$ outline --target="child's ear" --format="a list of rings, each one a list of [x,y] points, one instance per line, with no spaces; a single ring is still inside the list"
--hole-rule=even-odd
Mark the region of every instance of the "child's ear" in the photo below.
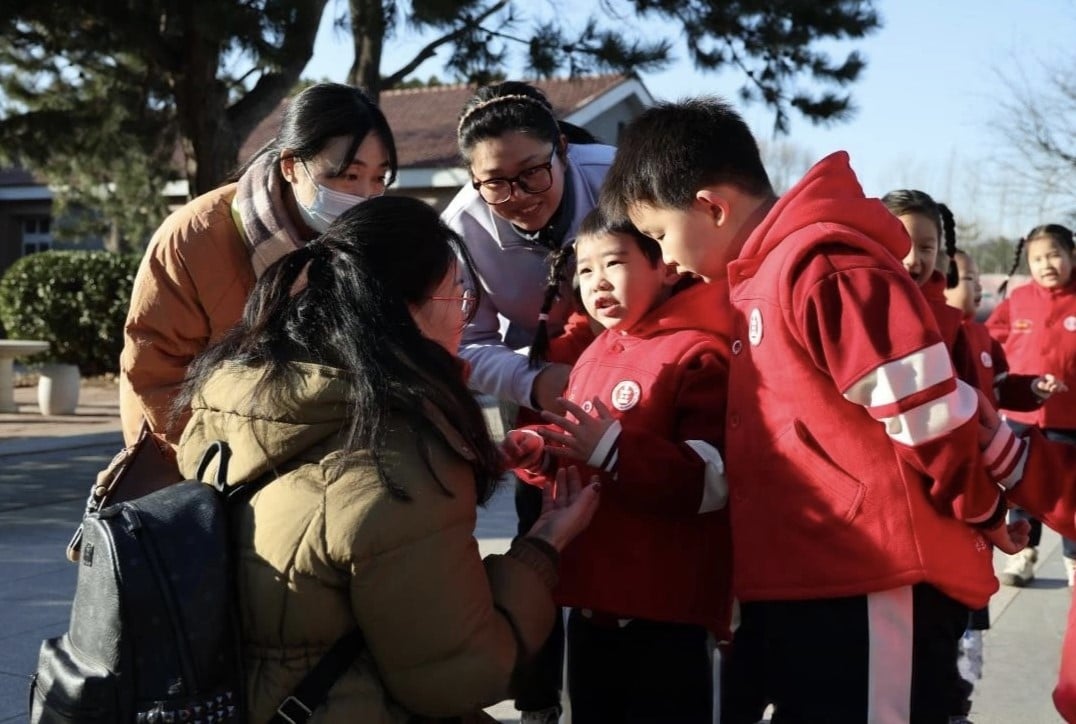
[[[695,197],[696,205],[711,217],[715,226],[722,226],[730,217],[730,203],[728,198],[713,187],[704,187],[696,192]]]

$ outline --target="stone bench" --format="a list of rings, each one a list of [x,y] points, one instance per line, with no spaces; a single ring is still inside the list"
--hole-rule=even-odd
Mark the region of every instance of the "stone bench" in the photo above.
[[[25,340],[3,339],[0,342],[0,413],[14,412],[17,410],[14,398],[14,380],[13,363],[15,358],[46,351],[50,348],[49,342],[34,340]]]

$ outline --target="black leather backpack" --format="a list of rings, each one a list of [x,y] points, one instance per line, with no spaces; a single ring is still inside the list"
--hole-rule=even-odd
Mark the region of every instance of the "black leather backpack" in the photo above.
[[[246,721],[245,703],[228,508],[271,481],[270,476],[231,488],[225,486],[229,450],[224,443],[214,442],[203,455],[196,480],[183,481],[136,499],[112,505],[85,515],[78,578],[68,633],[43,642],[30,687],[30,724],[78,723],[148,723],[221,724]],[[283,703],[273,721],[304,722],[326,697],[328,690],[363,647],[358,629],[342,638]],[[213,483],[201,483],[210,464],[220,458]]]

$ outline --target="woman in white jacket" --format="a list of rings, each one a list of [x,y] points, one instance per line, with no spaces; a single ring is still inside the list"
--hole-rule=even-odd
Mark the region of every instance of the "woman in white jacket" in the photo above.
[[[560,333],[574,306],[571,282],[574,266],[571,250],[580,221],[597,205],[599,189],[616,149],[596,142],[585,130],[557,121],[551,105],[542,92],[526,83],[511,81],[483,87],[465,105],[458,120],[458,144],[473,181],[461,189],[442,215],[445,223],[462,237],[475,266],[475,283],[483,286],[480,305],[464,331],[459,356],[471,365],[470,387],[481,392],[534,409],[557,409],[571,366],[563,364],[530,365],[526,353],[516,351],[531,344],[542,320],[550,337]],[[564,635],[558,626],[528,676],[519,677],[516,702],[525,724],[557,721]],[[540,513],[541,501],[538,489],[517,482],[516,503],[520,531],[527,530]]]
[[[530,344],[537,329],[547,284],[550,254],[573,243],[580,220],[597,204],[598,191],[616,148],[595,143],[586,131],[557,121],[550,104],[540,90],[522,82],[509,82],[483,87],[465,106],[459,119],[458,141],[461,154],[471,173],[472,183],[461,189],[442,215],[447,225],[462,236],[475,262],[479,282],[484,286],[483,304],[463,335],[460,355],[472,365],[471,386],[481,392],[531,408],[549,408],[562,392],[568,378],[566,364],[529,368],[526,357],[514,351]],[[573,307],[570,281],[573,264],[562,265],[560,299],[547,311],[550,335],[558,334]],[[499,315],[509,322],[502,332]]]

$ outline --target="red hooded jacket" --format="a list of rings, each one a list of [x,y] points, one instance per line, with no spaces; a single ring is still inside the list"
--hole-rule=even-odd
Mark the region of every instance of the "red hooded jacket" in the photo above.
[[[865,198],[843,151],[821,161],[767,213],[728,268],[733,319],[726,442],[734,552],[734,591],[741,600],[795,600],[860,595],[927,581],[970,607],[983,607],[998,586],[992,570],[991,547],[971,525],[992,526],[1004,516],[1004,502],[995,481],[988,477],[978,450],[977,394],[955,378],[949,354],[921,291],[900,264],[909,242],[902,225],[878,200]]]
[[[1076,277],[1061,289],[1050,290],[1034,282],[1016,288],[993,311],[986,323],[991,335],[1003,345],[1012,373],[1036,376],[1051,372],[1068,385],[1068,391],[1055,393],[1038,409],[1027,412],[1005,407],[1007,417],[1019,422],[1043,428],[1076,430]]]
[[[589,526],[561,553],[556,600],[563,605],[591,609],[621,617],[704,625],[720,638],[727,636],[730,619],[730,546],[727,514],[723,509],[727,494],[721,458],[728,352],[728,305],[725,285],[699,283],[677,292],[628,331],[605,331],[586,349],[574,366],[565,396],[586,409],[597,396],[617,418],[581,474],[600,473],[603,479],[602,502]],[[522,479],[542,485],[539,475],[517,470]]]

